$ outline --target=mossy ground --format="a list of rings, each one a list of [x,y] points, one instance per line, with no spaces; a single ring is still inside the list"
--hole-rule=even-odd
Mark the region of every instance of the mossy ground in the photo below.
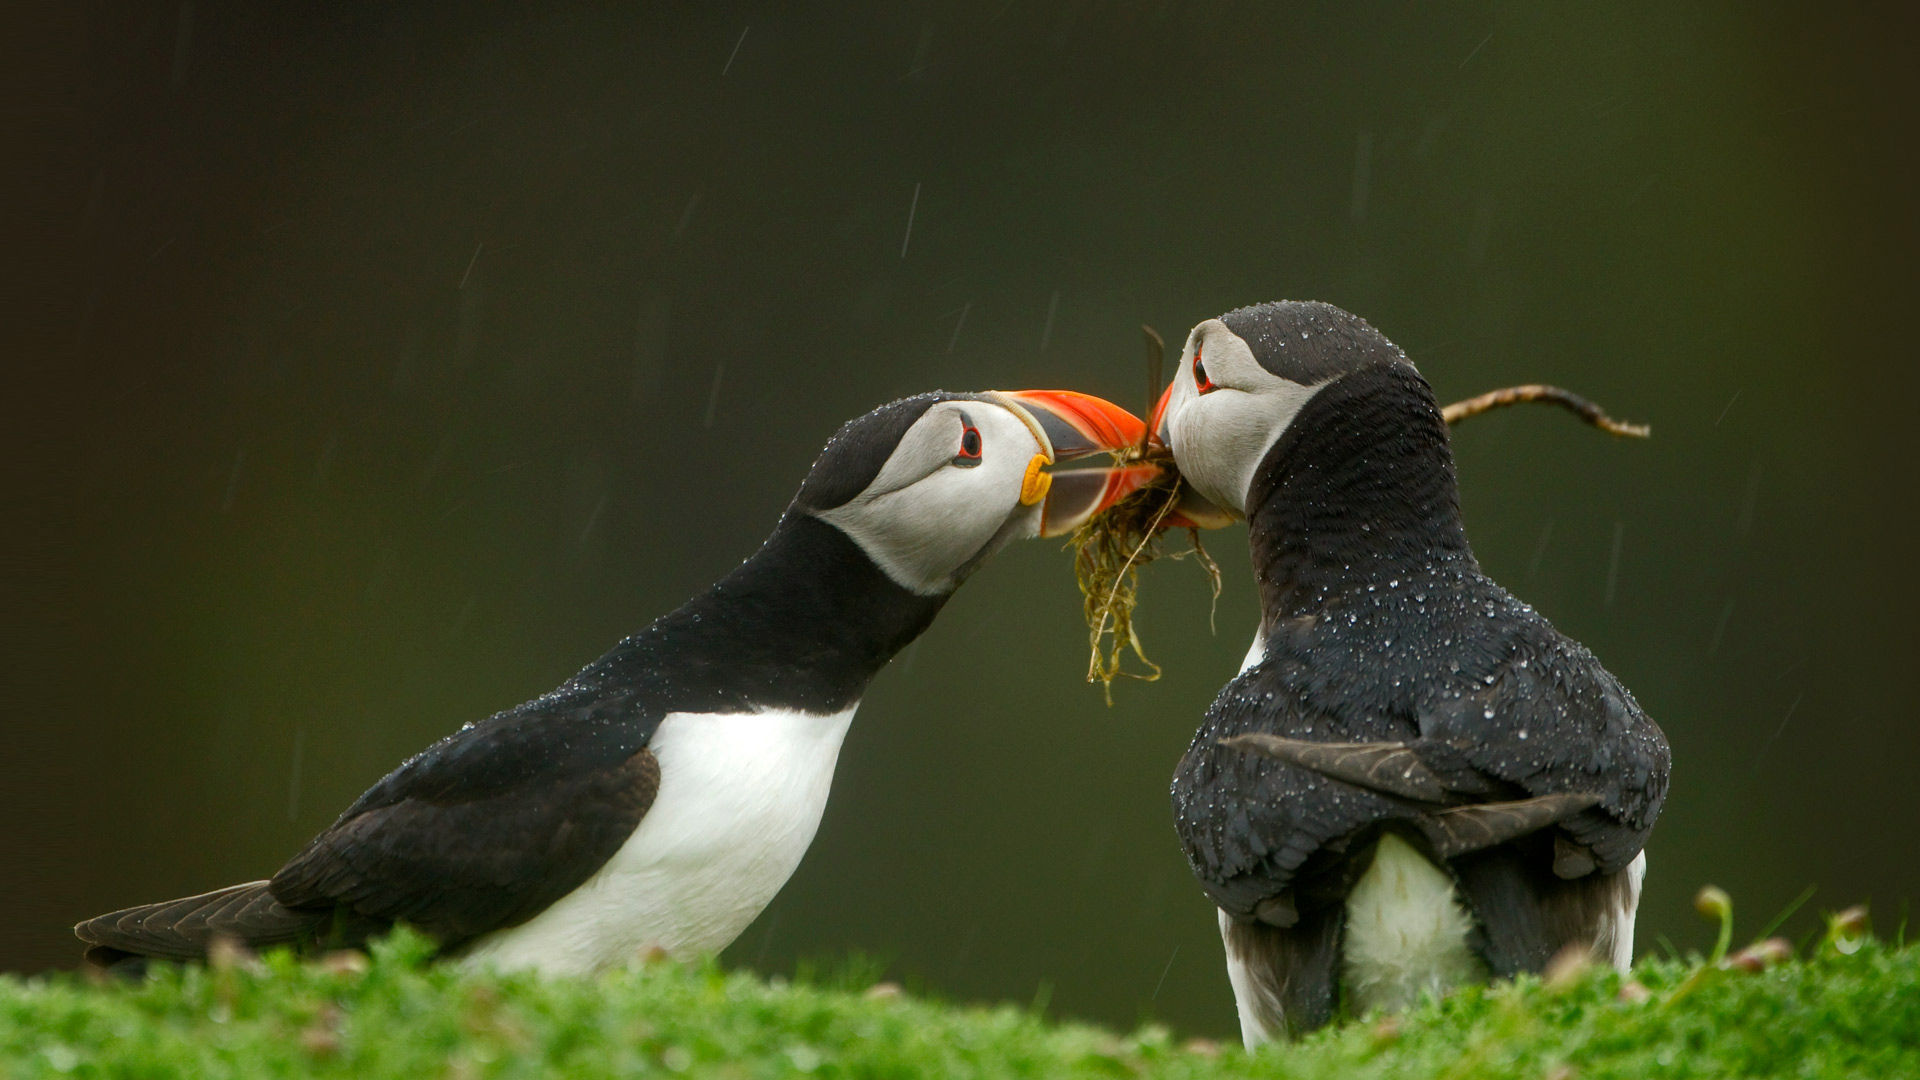
[[[1867,942],[1849,956],[1830,950],[1757,973],[1659,960],[1636,969],[1634,988],[1605,971],[1466,990],[1392,1020],[1364,1020],[1249,1056],[1236,1048],[1186,1044],[1154,1025],[1126,1035],[1044,1018],[1020,1007],[961,1007],[905,996],[779,982],[707,966],[658,963],[592,981],[475,975],[426,964],[423,943],[406,937],[379,945],[370,964],[303,964],[283,955],[222,968],[161,969],[143,983],[95,983],[81,977],[0,978],[0,1077],[251,1078],[346,1075],[370,1080],[454,1077],[606,1077],[675,1072],[698,1076],[957,1077],[1257,1076],[1357,1080],[1367,1078],[1920,1077],[1920,958],[1914,950]]]

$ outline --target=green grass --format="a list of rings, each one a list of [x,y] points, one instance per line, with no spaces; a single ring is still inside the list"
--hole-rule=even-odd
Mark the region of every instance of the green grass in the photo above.
[[[1047,1019],[1019,1007],[960,1007],[903,996],[881,996],[663,962],[593,981],[468,975],[427,963],[424,942],[403,935],[377,947],[370,965],[301,963],[283,954],[220,968],[165,968],[141,983],[98,984],[78,976],[0,979],[0,1077],[235,1078],[330,1076],[407,1080],[449,1077],[606,1077],[661,1073],[718,1076],[916,1077],[920,1076],[1424,1078],[1920,1077],[1920,959],[1914,950],[1860,940],[1844,955],[1829,938],[1804,958],[1754,973],[1705,962],[1648,961],[1633,973],[1644,996],[1610,972],[1592,971],[1463,991],[1392,1020],[1363,1020],[1251,1056],[1232,1048],[1185,1044],[1153,1025],[1126,1035]]]

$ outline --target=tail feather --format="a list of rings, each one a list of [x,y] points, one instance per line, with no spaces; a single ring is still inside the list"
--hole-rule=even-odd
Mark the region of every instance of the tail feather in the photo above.
[[[267,880],[232,886],[209,893],[125,909],[82,922],[74,928],[75,935],[92,947],[88,956],[112,961],[129,955],[175,960],[203,959],[213,939],[226,937],[255,948],[295,943],[308,936],[330,916],[326,911],[287,908],[272,895]]]
[[[1450,859],[1487,849],[1545,829],[1597,804],[1600,797],[1589,793],[1561,793],[1508,802],[1482,803],[1446,809],[1431,816],[1431,836],[1440,857]]]
[[[1445,782],[1420,759],[1414,749],[1403,742],[1321,742],[1293,739],[1255,732],[1219,740],[1222,745],[1266,756],[1357,786],[1419,801],[1445,803],[1450,794]]]

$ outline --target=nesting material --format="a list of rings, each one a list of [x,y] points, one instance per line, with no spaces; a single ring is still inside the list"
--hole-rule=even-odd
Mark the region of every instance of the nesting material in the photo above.
[[[1189,549],[1170,553],[1165,546],[1166,523],[1178,501],[1182,482],[1169,453],[1131,449],[1115,455],[1121,464],[1150,460],[1164,469],[1161,475],[1080,526],[1068,541],[1075,554],[1075,572],[1083,597],[1084,611],[1089,630],[1090,657],[1087,680],[1100,683],[1110,705],[1113,679],[1130,678],[1152,681],[1160,678],[1161,668],[1147,657],[1133,624],[1140,569],[1161,557],[1194,558],[1207,575],[1216,602],[1221,590],[1220,569],[1201,544],[1198,529],[1188,528]],[[1129,651],[1146,670],[1128,670],[1125,661]]]
[[[1147,657],[1134,625],[1139,575],[1142,568],[1159,558],[1194,558],[1206,573],[1215,602],[1222,588],[1219,568],[1201,544],[1198,529],[1189,528],[1190,549],[1168,553],[1163,539],[1183,485],[1170,452],[1158,446],[1128,448],[1113,455],[1117,465],[1148,461],[1164,469],[1160,476],[1081,525],[1069,539],[1089,630],[1090,657],[1086,680],[1100,683],[1109,705],[1114,678],[1159,679],[1162,669]],[[1442,412],[1448,425],[1496,408],[1517,404],[1538,403],[1561,405],[1593,426],[1616,436],[1648,438],[1651,428],[1615,420],[1598,405],[1569,391],[1541,383],[1500,389],[1449,405]],[[1126,663],[1128,652],[1145,670],[1130,670]]]
[[[1650,426],[1633,424],[1612,418],[1596,403],[1565,389],[1545,384],[1526,384],[1492,391],[1446,406],[1443,412],[1444,419],[1450,425],[1472,416],[1503,406],[1528,403],[1556,404],[1572,411],[1585,422],[1610,434],[1623,437],[1648,438],[1651,433]]]

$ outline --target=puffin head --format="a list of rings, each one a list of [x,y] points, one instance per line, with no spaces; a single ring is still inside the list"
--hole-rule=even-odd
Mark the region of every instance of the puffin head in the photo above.
[[[1389,369],[1419,381],[1404,353],[1364,320],[1325,302],[1278,301],[1245,307],[1197,324],[1189,334],[1171,382],[1155,408],[1150,423],[1158,440],[1171,449],[1184,480],[1223,513],[1210,518],[1183,503],[1179,510],[1194,524],[1218,524],[1248,515],[1251,488],[1261,465],[1309,403],[1331,385],[1361,373]]]
[[[952,591],[991,554],[1011,539],[1062,535],[1150,480],[1159,470],[1151,465],[1115,466],[1107,452],[1140,444],[1147,428],[1139,418],[1103,399],[1070,391],[1030,390],[974,393],[931,392],[896,401],[846,423],[826,445],[795,498],[793,510],[825,521],[845,533],[897,584],[927,597]]]

